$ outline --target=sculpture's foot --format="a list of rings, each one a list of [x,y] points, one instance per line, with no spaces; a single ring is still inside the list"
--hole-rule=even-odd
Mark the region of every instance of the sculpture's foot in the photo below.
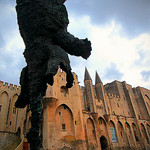
[[[21,94],[20,94],[16,102],[15,103],[15,107],[18,108],[23,108],[27,106],[30,102],[29,98],[25,95],[24,96]]]
[[[29,132],[28,131],[26,138],[27,136],[27,139],[30,144],[30,150],[40,150],[41,144],[41,139],[39,135],[39,132],[35,130],[36,131],[32,130],[32,127]]]

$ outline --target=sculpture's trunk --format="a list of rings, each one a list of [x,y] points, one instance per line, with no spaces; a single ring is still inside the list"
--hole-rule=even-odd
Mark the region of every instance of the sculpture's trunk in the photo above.
[[[41,128],[42,118],[42,99],[41,94],[34,99],[30,100],[30,106],[32,114],[31,123],[31,127],[27,135],[28,142],[30,143],[30,150],[40,150],[41,144],[41,138],[39,134],[40,128]]]

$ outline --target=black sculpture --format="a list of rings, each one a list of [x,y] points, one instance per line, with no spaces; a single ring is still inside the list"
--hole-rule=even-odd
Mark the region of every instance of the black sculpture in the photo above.
[[[47,87],[47,83],[53,86],[53,76],[57,73],[58,67],[59,67],[67,73],[66,78],[67,82],[66,87],[71,89],[73,82],[73,76],[71,70],[69,58],[67,53],[72,54],[70,55],[80,56],[86,59],[90,56],[91,52],[91,43],[86,39],[79,39],[67,32],[67,27],[69,23],[68,16],[66,9],[64,5],[65,0],[17,0],[17,4],[16,8],[19,27],[20,33],[24,41],[25,45],[24,56],[28,65],[22,70],[20,79],[21,89],[21,93],[16,102],[15,105],[18,108],[23,108],[27,105],[29,105],[32,113],[31,124],[31,128],[27,134],[27,138],[30,145],[31,150],[39,150],[41,146],[41,140],[39,135],[39,131],[42,121],[42,98],[45,94]]]

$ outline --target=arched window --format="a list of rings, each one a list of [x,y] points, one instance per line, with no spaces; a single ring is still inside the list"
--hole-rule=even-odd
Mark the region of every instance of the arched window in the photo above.
[[[134,136],[136,140],[136,142],[139,142],[138,133],[137,135],[138,131],[137,133],[137,128],[135,124],[133,123],[132,122],[133,133],[134,131]]]
[[[148,138],[145,127],[141,122],[141,129],[144,140],[148,143],[149,141],[148,142]]]
[[[150,125],[148,123],[147,125],[147,130],[150,138]]]
[[[94,122],[91,118],[88,118],[87,121],[87,132],[89,147],[91,149],[93,149],[97,147],[96,134]]]
[[[63,104],[59,106],[56,111],[55,123],[56,125],[56,131],[60,133],[57,134],[64,132],[66,135],[70,135],[74,136],[74,126],[73,115],[70,109],[67,105]],[[60,135],[62,135],[61,133]],[[61,136],[60,138],[62,138]]]
[[[98,122],[99,122],[99,126],[101,134],[107,137],[108,137],[108,133],[105,120],[101,117],[99,117]]]
[[[127,138],[127,137],[124,130],[124,129],[122,124],[119,120],[117,124],[118,130],[118,135],[120,138],[120,140],[123,146],[124,144],[124,146],[127,145],[128,145]]]
[[[0,96],[0,103],[1,109],[0,116],[0,120],[3,120],[3,123],[0,123],[0,130],[3,131],[6,127],[6,125],[8,125],[9,109],[9,105],[8,94],[7,92],[3,92]]]
[[[112,122],[114,121],[110,121],[109,123],[111,136],[112,140],[113,143],[118,142],[117,137],[115,126],[116,125]]]
[[[126,122],[125,125],[125,130],[127,134],[129,142],[132,147],[134,147],[133,137],[132,134],[130,126],[128,122]]]
[[[16,120],[18,120],[17,116],[18,117],[17,112],[18,108],[17,110],[15,106],[16,99],[17,101],[18,96],[16,93],[12,98],[12,100],[10,104],[10,111],[9,120],[13,122],[12,123],[10,127],[10,130],[13,132],[15,132],[16,128]]]
[[[17,134],[20,139],[21,131],[20,126],[17,131]]]
[[[148,95],[145,95],[145,96],[149,101],[150,103],[150,99]]]

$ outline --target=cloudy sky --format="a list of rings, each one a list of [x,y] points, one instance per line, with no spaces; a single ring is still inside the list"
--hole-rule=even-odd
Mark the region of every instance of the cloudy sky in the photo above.
[[[141,86],[150,89],[150,0],[81,0],[68,0],[65,4],[67,8],[69,16],[70,23],[68,29],[69,32],[76,36],[80,38],[84,38],[88,37],[92,44],[92,53],[88,60],[84,60],[79,57],[70,56],[72,71],[76,73],[78,76],[80,84],[83,85],[84,74],[85,66],[86,66],[93,80],[93,84],[95,84],[95,71],[97,71],[104,85],[105,84],[114,81],[114,80],[125,81],[134,87]],[[0,80],[11,83],[19,85],[19,77],[21,70],[26,64],[24,58],[22,54],[24,50],[24,45],[22,40],[19,34],[16,17],[15,6],[16,5],[14,0],[0,0]]]

